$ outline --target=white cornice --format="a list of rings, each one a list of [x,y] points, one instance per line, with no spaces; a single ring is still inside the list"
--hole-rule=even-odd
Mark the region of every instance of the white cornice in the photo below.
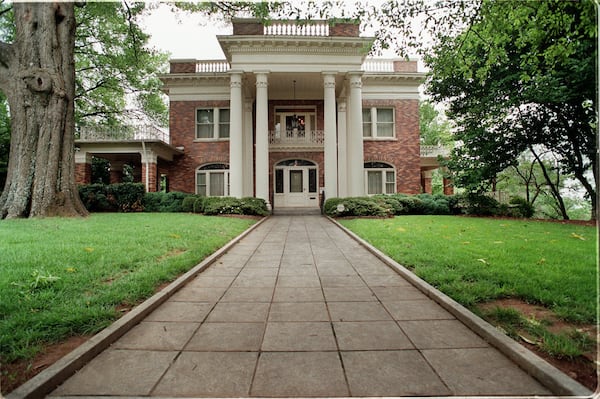
[[[232,54],[306,54],[329,55],[345,55],[349,56],[366,55],[373,42],[374,38],[356,37],[319,37],[285,36],[216,36],[228,60],[231,61]]]

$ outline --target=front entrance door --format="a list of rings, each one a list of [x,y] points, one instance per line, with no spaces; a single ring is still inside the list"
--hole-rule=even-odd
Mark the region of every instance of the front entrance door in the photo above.
[[[274,181],[274,207],[318,207],[318,180],[317,167],[313,162],[302,160],[292,160],[281,162],[275,166]]]

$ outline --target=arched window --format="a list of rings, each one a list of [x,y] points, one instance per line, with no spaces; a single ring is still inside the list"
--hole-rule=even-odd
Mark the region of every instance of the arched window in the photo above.
[[[392,165],[381,162],[368,162],[364,164],[365,178],[365,190],[368,195],[383,194],[392,194],[396,192],[396,182],[395,171]]]
[[[204,165],[196,169],[196,194],[203,196],[229,196],[229,166],[225,164],[216,163]]]

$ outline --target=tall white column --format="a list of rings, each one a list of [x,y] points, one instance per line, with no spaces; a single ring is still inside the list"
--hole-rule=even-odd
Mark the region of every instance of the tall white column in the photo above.
[[[253,185],[253,167],[254,169],[253,160],[253,132],[252,125],[253,121],[252,114],[252,100],[248,98],[244,100],[243,131],[243,188],[243,197],[252,197],[254,188]]]
[[[347,139],[346,106],[347,106],[345,98],[340,98],[338,102],[337,112],[338,112],[337,120],[338,150],[338,196],[343,198],[348,196],[347,185]]]
[[[325,198],[332,198],[338,196],[337,155],[336,119],[335,84],[335,74],[331,73],[323,73],[324,85],[324,174]]]
[[[230,187],[230,196],[240,198],[243,196],[243,146],[242,123],[242,76],[240,72],[230,72],[230,127],[229,150],[229,165]]]
[[[256,159],[255,163],[256,171],[256,197],[265,199],[270,210],[269,191],[269,162],[268,139],[268,72],[255,72],[256,76]]]
[[[348,74],[350,93],[348,107],[348,153],[347,162],[348,184],[348,196],[364,196],[364,157],[362,127],[362,83],[361,78],[362,72],[351,72]]]

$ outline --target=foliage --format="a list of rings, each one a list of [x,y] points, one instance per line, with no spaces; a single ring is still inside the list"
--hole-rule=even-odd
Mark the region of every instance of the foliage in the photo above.
[[[163,71],[167,63],[167,56],[149,48],[148,43],[149,35],[143,32],[137,24],[137,19],[147,7],[147,3],[105,2],[88,2],[82,7],[77,7],[76,12],[77,26],[75,55],[76,67],[76,122],[81,125],[86,123],[115,125],[131,123],[132,119],[143,121],[147,118],[164,127],[167,123],[167,109],[160,92],[161,83],[155,73]],[[128,110],[127,97],[132,100],[135,107]]]
[[[86,208],[91,212],[113,212],[117,211],[126,212],[134,212],[143,210],[142,205],[145,192],[145,186],[141,183],[119,183],[109,185],[99,184],[79,185],[79,194]]]
[[[92,156],[91,173],[91,179],[92,183],[101,184],[110,184],[110,162],[106,159],[98,157]]]
[[[191,195],[191,194],[186,196],[183,200],[181,204],[181,208],[182,212],[194,213],[194,207],[195,203],[200,197],[196,195]]]
[[[265,200],[258,198],[246,197],[241,199],[232,197],[206,197],[197,200],[194,206],[194,211],[200,211],[206,215],[222,215],[226,214],[239,215],[248,215],[265,216],[269,214]]]
[[[446,38],[436,46],[433,54],[424,58],[430,70],[428,91],[435,101],[442,101],[449,104],[448,116],[457,124],[456,137],[463,144],[454,150],[448,166],[454,173],[453,178],[455,184],[473,190],[484,190],[499,172],[516,163],[520,155],[526,150],[538,153],[540,147],[556,154],[561,174],[572,174],[582,183],[594,205],[597,176],[595,149],[596,104],[595,85],[589,82],[596,82],[596,43],[595,10],[592,1],[566,2],[556,0],[543,2],[495,1],[483,1],[476,19],[462,34],[453,38]],[[594,173],[592,181],[588,180],[586,171]]]
[[[446,146],[451,146],[454,142],[454,138],[452,134],[450,124],[448,120],[444,120],[439,113],[429,101],[422,101],[419,105],[419,124],[421,143],[423,145]]]
[[[181,192],[149,192],[144,194],[142,203],[144,212],[185,212],[183,205],[185,200],[189,197],[194,197],[190,194]]]
[[[19,359],[30,359],[47,344],[61,341],[75,335],[96,333],[122,315],[118,308],[131,307],[152,295],[160,284],[172,280],[192,267],[253,224],[254,220],[170,214],[166,224],[164,215],[143,213],[113,214],[92,214],[87,219],[75,218],[16,219],[0,221],[0,291],[3,295],[0,304],[0,355],[5,365]]]
[[[379,220],[365,219],[341,220],[340,223],[346,226],[399,263],[411,269],[414,273],[462,304],[473,309],[477,304],[500,298],[512,297],[519,298],[529,303],[543,305],[565,320],[580,323],[596,323],[597,291],[596,244],[597,236],[596,227],[547,222],[448,216],[403,216]]]
[[[512,212],[515,217],[530,218],[535,214],[535,207],[529,202],[524,198],[515,196],[510,198],[509,203],[512,207]]]

